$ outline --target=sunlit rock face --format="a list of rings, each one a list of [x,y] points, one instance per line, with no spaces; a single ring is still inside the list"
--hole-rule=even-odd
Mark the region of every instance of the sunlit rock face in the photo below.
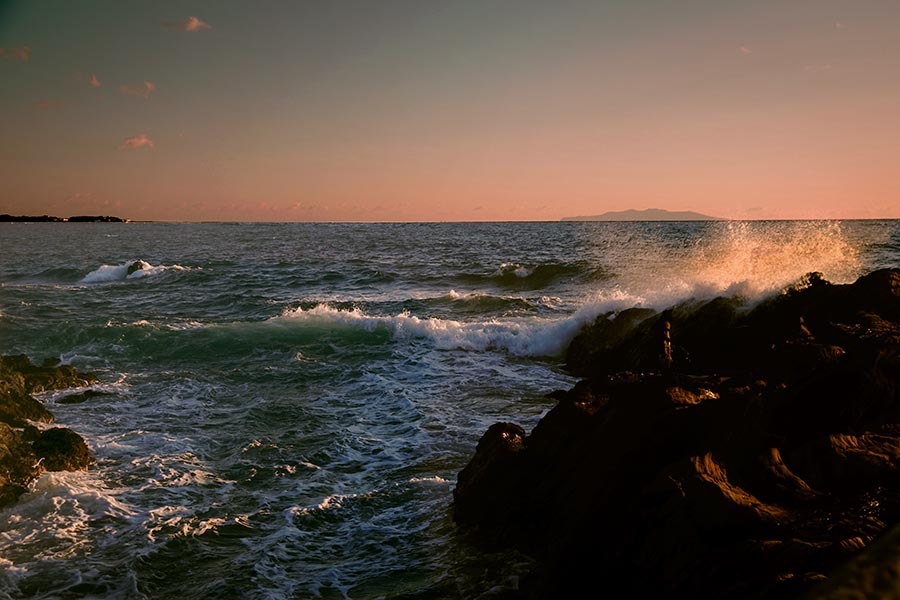
[[[631,596],[664,593],[688,597],[789,598],[811,593],[869,587],[896,570],[897,543],[868,546],[899,520],[900,501],[900,269],[874,271],[851,285],[831,285],[816,274],[753,308],[729,298],[681,304],[659,313],[644,310],[602,315],[573,341],[566,358],[570,370],[585,378],[569,391],[552,394],[559,402],[528,435],[511,423],[496,424],[484,435],[469,466],[460,473],[454,496],[456,522],[486,542],[517,547],[538,559],[538,566],[522,587],[526,597],[550,597],[614,584]]]

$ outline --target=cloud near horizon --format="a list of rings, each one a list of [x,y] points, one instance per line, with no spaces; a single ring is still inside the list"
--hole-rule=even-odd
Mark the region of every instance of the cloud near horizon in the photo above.
[[[155,148],[155,143],[146,133],[141,133],[131,137],[126,137],[119,149],[121,150],[147,148],[151,149]]]
[[[23,47],[9,48],[4,48],[0,47],[0,59],[17,60],[23,62],[28,62],[30,58],[31,50],[30,46],[21,46]]]
[[[173,31],[196,32],[205,29],[210,29],[213,27],[205,22],[194,16],[190,16],[185,19],[178,21],[167,21],[162,23],[162,26],[166,29]]]
[[[119,87],[120,93],[130,96],[141,97],[148,99],[151,93],[155,91],[157,86],[151,81],[146,81],[141,85],[128,85],[124,84]]]
[[[96,88],[100,88],[102,85],[98,78],[97,78],[96,74],[91,74],[90,78],[88,79],[88,83],[91,87]]]

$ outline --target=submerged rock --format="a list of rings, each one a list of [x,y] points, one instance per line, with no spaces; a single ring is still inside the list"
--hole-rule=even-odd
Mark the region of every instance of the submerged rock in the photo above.
[[[127,275],[130,275],[137,271],[143,270],[148,268],[151,266],[143,260],[137,260],[129,264],[127,268]]]
[[[877,271],[850,285],[833,285],[812,274],[801,285],[746,312],[731,298],[679,305],[661,313],[634,309],[600,317],[574,340],[567,353],[567,366],[585,379],[565,393],[529,435],[511,423],[494,424],[483,437],[470,464],[460,473],[454,493],[454,520],[491,544],[514,546],[538,559],[538,567],[523,584],[523,595],[534,598],[564,597],[612,580],[629,596],[668,594],[687,597],[785,598],[802,596],[900,520],[900,269]],[[896,573],[896,562],[882,567]]]
[[[111,395],[107,392],[104,392],[90,389],[80,393],[67,395],[56,400],[57,404],[78,404],[83,403],[93,398]]]

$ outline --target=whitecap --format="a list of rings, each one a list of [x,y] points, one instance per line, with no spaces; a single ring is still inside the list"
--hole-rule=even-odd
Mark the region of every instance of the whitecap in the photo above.
[[[432,476],[430,477],[414,477],[409,479],[409,483],[418,484],[430,484],[447,485],[451,483],[450,481],[446,479],[439,476]]]
[[[135,260],[129,260],[117,265],[103,265],[83,277],[79,282],[84,284],[93,283],[103,283],[154,276],[170,270],[179,271],[191,270],[180,265],[153,265],[140,259]]]
[[[600,314],[642,304],[643,299],[615,290],[598,295],[566,318],[511,317],[481,321],[465,321],[415,316],[406,311],[392,316],[370,315],[359,309],[341,310],[322,303],[309,309],[297,308],[289,310],[272,319],[278,322],[292,322],[311,323],[335,327],[359,328],[368,331],[387,330],[392,332],[395,339],[429,339],[440,349],[458,349],[476,351],[499,350],[522,356],[559,356],[583,325],[592,321]]]

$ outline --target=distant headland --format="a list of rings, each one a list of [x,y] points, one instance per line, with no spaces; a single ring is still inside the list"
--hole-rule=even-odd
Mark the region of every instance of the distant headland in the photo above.
[[[58,217],[49,215],[33,216],[21,216],[6,214],[0,214],[0,222],[127,222],[129,220],[114,216],[96,216],[80,215],[68,217]]]
[[[639,210],[632,209],[621,211],[611,211],[598,215],[586,216],[564,217],[560,221],[702,221],[723,220],[719,218],[690,211],[670,211],[662,209],[650,208],[651,209]]]

